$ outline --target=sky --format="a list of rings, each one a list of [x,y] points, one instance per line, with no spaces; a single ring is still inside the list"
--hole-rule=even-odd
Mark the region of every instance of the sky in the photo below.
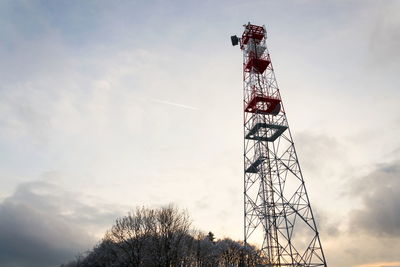
[[[139,206],[158,207],[171,203],[188,211],[195,227],[206,232],[213,231],[216,237],[243,238],[243,203],[242,53],[230,44],[230,35],[240,35],[246,22],[267,26],[269,49],[311,202],[316,218],[324,251],[330,267],[367,267],[400,266],[400,77],[400,0],[356,0],[240,1],[236,0],[204,1],[153,0],[147,1],[74,1],[5,0],[0,3],[0,266],[56,266],[71,260],[97,243],[118,217]]]

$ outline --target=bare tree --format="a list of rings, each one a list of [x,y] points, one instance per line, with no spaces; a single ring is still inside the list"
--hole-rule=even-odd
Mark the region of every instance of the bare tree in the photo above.
[[[186,211],[181,211],[171,204],[158,209],[139,208],[125,216],[117,219],[114,225],[106,233],[102,241],[86,254],[63,266],[70,267],[135,267],[139,266],[170,267],[190,267],[227,266],[243,266],[254,267],[263,262],[256,248],[227,238],[220,240],[215,240],[213,232],[207,234],[191,229],[191,222]]]
[[[187,212],[179,211],[176,207],[169,205],[158,210],[156,214],[156,231],[153,236],[154,238],[154,245],[158,255],[157,261],[160,266],[179,266],[185,257],[184,253],[182,253],[185,249],[185,244],[187,246],[191,223]]]
[[[130,266],[138,266],[142,264],[144,248],[146,242],[152,235],[156,226],[156,214],[155,210],[143,208],[138,208],[127,216],[117,219],[115,224],[106,234],[104,240],[113,242],[112,243],[111,249],[120,249],[119,254],[123,254],[127,259]]]

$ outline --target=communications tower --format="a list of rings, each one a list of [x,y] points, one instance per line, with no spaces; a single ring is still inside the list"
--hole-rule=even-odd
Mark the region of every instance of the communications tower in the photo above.
[[[291,134],[271,60],[266,44],[266,31],[265,26],[259,26],[248,23],[245,27],[241,37],[231,36],[232,45],[238,45],[243,53],[244,125],[244,244],[256,244],[260,246],[261,256],[266,266],[276,267],[285,266],[327,266],[313,214]]]

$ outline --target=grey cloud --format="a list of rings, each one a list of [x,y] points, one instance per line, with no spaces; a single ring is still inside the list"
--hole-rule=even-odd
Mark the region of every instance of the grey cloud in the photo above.
[[[12,203],[5,203],[0,209],[0,234],[2,237],[0,243],[0,262],[2,266],[54,266],[72,257],[82,249],[86,247],[85,244],[88,236],[59,220],[55,214],[43,214],[43,212],[33,209],[27,205],[16,204]]]
[[[399,3],[394,0],[391,4],[390,2],[386,5],[380,5],[378,8],[379,12],[376,13],[380,15],[378,15],[373,26],[373,29],[371,33],[370,45],[370,49],[372,57],[373,58],[369,58],[374,61],[374,64],[380,63],[381,67],[386,65],[393,66],[392,64],[400,64],[400,57],[398,52],[398,48],[400,45],[400,20],[398,17],[398,11],[400,7]]]
[[[314,209],[314,213],[316,217],[325,251],[330,266],[362,266],[375,263],[377,267],[379,262],[399,262],[398,252],[400,247],[400,198],[398,195],[398,188],[400,185],[400,161],[395,161],[388,164],[377,165],[375,169],[368,174],[346,185],[346,197],[350,195],[350,199],[347,198],[347,205],[352,205],[355,200],[360,199],[362,204],[361,208],[351,210],[344,216],[320,209]]]
[[[343,169],[343,164],[346,160],[345,145],[335,138],[324,134],[315,134],[308,132],[302,132],[297,134],[296,134],[294,138],[301,162],[302,166],[307,170],[321,176],[328,177],[327,174],[331,175],[331,174]],[[341,167],[337,168],[339,164]]]
[[[72,259],[78,254],[90,248],[96,240],[92,232],[109,226],[118,215],[110,207],[96,208],[84,203],[80,202],[74,194],[66,191],[51,183],[43,181],[21,184],[14,194],[3,201],[0,205],[0,266],[36,267],[56,266]]]
[[[332,237],[338,237],[342,233],[340,227],[341,229],[342,224],[341,223],[338,219],[334,218],[328,213],[322,209],[317,206],[314,206],[313,210],[314,218],[315,218],[318,229],[322,236],[323,237],[327,236]]]
[[[400,195],[398,192],[398,188],[400,188],[400,161],[396,161],[389,164],[381,165],[374,171],[364,177],[360,178],[352,185],[351,195],[360,197],[363,204],[362,208],[352,211],[350,218],[350,227],[352,231],[359,229],[378,236],[395,236],[400,237]]]

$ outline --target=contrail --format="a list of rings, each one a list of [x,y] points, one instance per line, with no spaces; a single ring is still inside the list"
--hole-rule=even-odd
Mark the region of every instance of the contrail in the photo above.
[[[198,108],[196,107],[185,105],[177,103],[175,103],[163,100],[155,99],[151,99],[152,101],[163,104],[170,105],[183,108],[194,110],[198,110]]]

